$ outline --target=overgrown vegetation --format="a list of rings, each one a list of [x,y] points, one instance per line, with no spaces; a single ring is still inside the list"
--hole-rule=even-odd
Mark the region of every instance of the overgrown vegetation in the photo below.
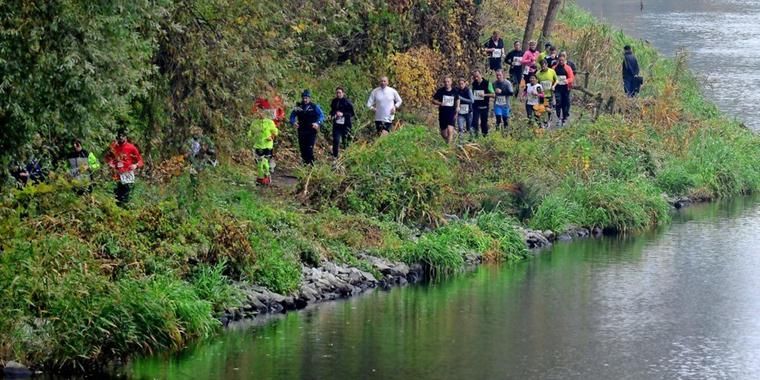
[[[221,144],[223,165],[201,173],[201,187],[191,192],[186,172],[161,174],[166,163],[153,165],[153,177],[163,181],[139,183],[128,211],[115,207],[109,181],[100,180],[91,195],[78,195],[60,170],[46,183],[17,190],[4,188],[0,207],[0,358],[59,369],[80,369],[113,357],[182,347],[187,341],[211,335],[219,325],[214,316],[242,301],[236,282],[256,283],[285,294],[299,287],[302,265],[317,265],[325,259],[361,266],[364,252],[423,266],[437,280],[461,271],[474,254],[494,263],[520,260],[527,253],[519,225],[559,232],[577,225],[622,232],[647,228],[670,220],[665,195],[709,199],[748,193],[760,189],[760,137],[725,119],[701,97],[697,84],[681,60],[665,60],[650,47],[598,23],[571,3],[561,9],[554,43],[569,51],[579,68],[591,72],[590,90],[618,98],[615,112],[592,122],[583,106],[574,105],[580,117],[568,128],[548,133],[532,130],[518,112],[511,132],[450,148],[441,141],[427,111],[425,97],[442,73],[462,74],[483,64],[475,52],[480,34],[501,30],[509,41],[522,33],[527,2],[483,1],[478,13],[472,0],[422,1],[318,1],[301,4],[211,0],[187,2],[134,2],[124,6],[55,2],[42,6],[1,4],[0,52],[20,51],[18,58],[0,61],[7,84],[0,85],[3,161],[24,148],[31,135],[38,149],[78,134],[94,145],[107,141],[114,118],[127,116],[139,143],[157,160],[171,156],[191,125],[200,125]],[[236,139],[246,126],[251,94],[281,95],[293,101],[301,88],[310,87],[318,104],[327,105],[335,85],[343,85],[358,107],[357,140],[338,161],[327,163],[324,140],[317,149],[321,164],[296,170],[298,186],[254,187],[250,151]],[[383,139],[369,139],[369,126],[360,105],[389,58],[398,64],[389,73],[417,101],[400,116],[407,124]],[[622,44],[634,44],[648,82],[639,100],[624,99],[618,77]],[[297,166],[293,130],[286,126],[277,144],[278,172]],[[427,64],[433,69],[428,75],[418,75]]]

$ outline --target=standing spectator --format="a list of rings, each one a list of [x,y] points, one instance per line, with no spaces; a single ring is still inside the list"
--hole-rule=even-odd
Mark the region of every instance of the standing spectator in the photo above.
[[[135,171],[144,166],[143,160],[138,149],[132,143],[128,142],[126,129],[122,127],[117,131],[116,140],[110,146],[110,150],[106,157],[106,161],[113,173],[113,178],[116,182],[115,195],[117,203],[122,209],[128,203],[131,190],[136,178]]]
[[[509,98],[514,94],[514,88],[511,82],[505,79],[504,71],[500,70],[496,74],[497,79],[493,85],[495,95],[494,108],[494,112],[496,120],[496,129],[500,130],[503,122],[503,130],[507,130],[509,126],[509,118],[511,114],[511,110],[509,102]]]
[[[568,120],[570,115],[571,101],[571,91],[574,81],[574,73],[571,67],[566,62],[567,57],[564,55],[560,55],[558,63],[554,68],[557,78],[557,83],[554,89],[556,100],[557,115],[560,122],[560,127],[564,125]]]
[[[471,129],[472,125],[472,113],[474,98],[472,91],[465,78],[460,78],[459,81],[458,94],[460,102],[458,110],[457,121],[457,128],[459,135],[460,135],[466,132],[470,133],[471,137],[474,136],[474,131]]]
[[[199,179],[198,175],[207,165],[216,166],[217,164],[215,147],[211,139],[203,134],[203,130],[196,125],[191,128],[191,138],[186,142],[185,151],[185,158],[190,162],[190,175],[191,185],[194,191],[197,189]]]
[[[336,87],[336,97],[332,100],[329,114],[333,124],[332,139],[332,153],[333,157],[338,158],[341,144],[345,150],[350,142],[352,135],[352,121],[355,115],[354,108],[350,100],[345,97],[345,90],[341,87]]]
[[[298,134],[299,146],[301,157],[304,163],[308,165],[312,165],[314,161],[314,147],[319,129],[324,120],[324,115],[321,108],[317,105],[311,102],[311,92],[307,89],[302,92],[302,102],[296,104],[296,106],[292,111],[290,117],[290,123],[298,129]]]
[[[402,100],[397,91],[388,85],[388,77],[381,77],[379,86],[372,91],[367,102],[367,107],[375,113],[374,119],[377,132],[382,136],[387,135],[391,130],[396,110],[402,105]]]
[[[473,77],[472,88],[474,100],[473,107],[473,118],[472,127],[477,136],[479,130],[486,137],[488,133],[488,119],[490,98],[494,96],[494,90],[489,81],[483,78],[481,73],[478,69],[473,72]]]
[[[504,43],[503,39],[499,37],[499,32],[494,31],[491,38],[484,44],[485,50],[488,54],[489,58],[489,68],[494,71],[502,70],[502,59],[504,55]]]
[[[622,65],[622,73],[624,85],[624,89],[628,97],[634,97],[639,93],[642,82],[640,75],[640,73],[638,61],[634,55],[631,46],[627,45],[624,48],[624,59]]]
[[[510,79],[515,89],[519,89],[522,78],[522,58],[524,54],[521,48],[521,44],[519,41],[515,41],[513,45],[513,50],[508,53],[506,57],[506,61],[510,66]]]
[[[459,93],[453,86],[453,81],[451,77],[447,76],[444,80],[444,86],[438,89],[433,98],[433,104],[438,105],[439,117],[439,127],[441,136],[447,144],[451,144],[454,133],[454,125],[456,122],[459,104]]]

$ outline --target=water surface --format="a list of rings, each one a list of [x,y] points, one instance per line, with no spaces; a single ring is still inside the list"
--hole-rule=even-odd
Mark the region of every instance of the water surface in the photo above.
[[[760,94],[760,71],[758,67],[760,58],[760,1],[754,0],[643,0],[644,7],[641,11],[641,0],[577,0],[578,4],[588,9],[595,15],[622,29],[631,35],[649,41],[663,53],[671,57],[680,49],[686,49],[690,55],[689,66],[700,76],[706,96],[718,105],[720,109],[730,116],[737,118],[756,131],[760,130]]]
[[[744,199],[730,204],[698,206],[676,216],[673,226],[640,236],[561,244],[531,260],[513,266],[487,267],[441,284],[378,292],[346,301],[325,304],[299,313],[293,313],[263,325],[243,327],[177,355],[160,356],[132,362],[125,374],[132,379],[497,379],[650,379],[654,378],[693,379],[759,379],[760,371],[760,201]]]

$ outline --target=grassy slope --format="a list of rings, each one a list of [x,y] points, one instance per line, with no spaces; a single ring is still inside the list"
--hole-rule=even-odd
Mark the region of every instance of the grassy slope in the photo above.
[[[91,196],[76,196],[63,180],[4,195],[0,209],[0,310],[0,358],[54,366],[73,367],[128,353],[181,347],[190,339],[208,336],[219,327],[213,316],[225,307],[235,305],[239,296],[230,280],[252,281],[285,293],[298,285],[301,263],[325,258],[365,266],[356,256],[361,252],[428,264],[432,274],[441,276],[461,270],[466,252],[479,252],[496,261],[523,258],[526,249],[514,226],[519,224],[558,231],[573,225],[602,227],[622,231],[639,229],[669,221],[669,208],[662,193],[710,198],[756,191],[760,185],[760,138],[718,114],[702,97],[695,81],[681,63],[661,58],[650,48],[598,23],[572,5],[561,13],[559,28],[565,38],[554,41],[569,50],[580,66],[592,72],[592,90],[620,96],[617,65],[622,44],[633,43],[648,77],[642,100],[618,100],[623,112],[591,123],[584,118],[565,130],[547,134],[532,132],[518,116],[515,132],[508,136],[495,136],[455,149],[441,143],[434,127],[410,126],[376,142],[358,141],[335,166],[320,163],[312,170],[298,169],[299,188],[256,189],[252,185],[253,174],[248,167],[231,161],[216,170],[204,172],[204,183],[195,196],[188,189],[188,175],[180,175],[163,184],[139,185],[131,211],[116,208],[105,183]],[[335,78],[366,78],[367,71],[358,66],[330,67],[311,87],[329,95]],[[493,20],[513,20],[499,25],[520,25],[522,19],[514,10],[505,10]],[[291,136],[284,137],[281,168],[292,164]],[[443,214],[459,214],[465,221],[445,224]],[[371,85],[364,79],[350,93],[365,93]],[[520,28],[503,31],[511,38]],[[433,227],[422,234],[418,227]]]

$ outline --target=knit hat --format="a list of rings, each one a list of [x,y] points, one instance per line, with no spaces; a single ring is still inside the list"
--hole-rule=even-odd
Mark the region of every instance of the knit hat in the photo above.
[[[307,97],[311,98],[311,94],[310,90],[306,89],[302,92],[301,97],[303,98]]]
[[[269,101],[265,98],[260,97],[256,99],[255,103],[255,107],[258,109],[262,109],[266,110],[271,108]]]

